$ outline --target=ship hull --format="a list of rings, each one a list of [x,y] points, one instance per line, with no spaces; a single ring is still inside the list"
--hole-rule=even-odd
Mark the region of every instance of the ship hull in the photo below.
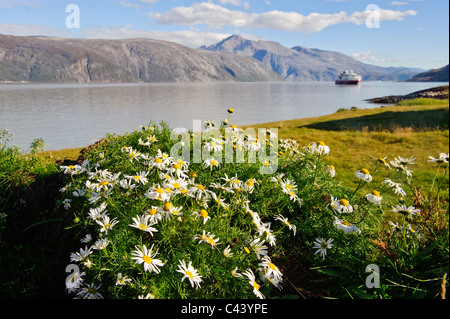
[[[351,85],[355,85],[359,84],[360,81],[358,80],[336,80],[335,84],[342,84]]]

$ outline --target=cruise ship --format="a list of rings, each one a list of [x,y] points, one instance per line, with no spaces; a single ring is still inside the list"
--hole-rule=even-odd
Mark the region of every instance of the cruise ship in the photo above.
[[[358,85],[361,80],[361,76],[355,73],[351,70],[346,70],[342,73],[341,73],[337,80],[334,82],[337,84],[347,84]]]

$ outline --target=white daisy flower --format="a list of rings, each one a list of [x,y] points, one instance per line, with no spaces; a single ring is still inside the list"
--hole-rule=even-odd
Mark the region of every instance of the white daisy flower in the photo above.
[[[373,190],[372,193],[365,195],[364,197],[372,203],[376,205],[380,205],[382,201],[383,198],[381,197],[379,192],[377,190]]]
[[[187,278],[189,280],[192,287],[196,286],[197,289],[200,288],[200,282],[203,282],[202,281],[201,277],[198,271],[192,265],[191,261],[190,260],[188,265],[187,267],[183,259],[178,266],[178,268],[177,272],[181,273],[185,276],[183,276],[181,281],[183,281]]]
[[[326,254],[327,254],[327,250],[332,248],[334,244],[330,244],[333,242],[333,239],[330,239],[326,240],[322,238],[316,238],[315,242],[314,243],[314,247],[312,247],[318,250],[314,253],[316,254],[320,253],[321,257],[325,258]]]
[[[339,213],[349,213],[353,212],[353,208],[352,206],[347,199],[338,199],[331,196],[331,204],[330,204],[333,209],[334,210]]]
[[[149,249],[144,245],[141,246],[135,246],[136,250],[132,251],[131,254],[133,257],[130,259],[136,260],[135,264],[144,264],[144,271],[153,272],[157,274],[159,274],[161,269],[157,268],[165,265],[164,264],[161,260],[155,258],[158,253],[153,251],[153,247],[154,245]]]
[[[136,228],[145,232],[148,232],[152,237],[154,232],[158,232],[157,228],[150,227],[156,224],[156,222],[152,220],[150,222],[151,216],[147,214],[148,215],[140,215],[132,219],[134,223],[133,224],[129,224],[129,226]]]
[[[258,265],[262,267],[262,271],[266,276],[270,276],[273,275],[277,280],[281,280],[283,275],[282,274],[278,267],[274,264],[272,262],[270,257],[268,256],[264,256],[261,260],[262,262]]]
[[[372,177],[370,173],[367,169],[364,168],[360,170],[355,172],[356,177],[362,180],[367,182],[371,182],[372,181]]]
[[[333,223],[337,228],[343,231],[348,234],[354,232],[358,234],[361,233],[361,230],[356,226],[348,222],[349,221],[338,219],[335,215],[335,220]]]
[[[396,206],[392,208],[391,212],[400,213],[405,215],[409,218],[411,218],[422,210],[418,209],[417,209],[413,206],[400,205],[396,205]]]
[[[241,274],[245,275],[249,280],[249,283],[252,287],[253,288],[253,292],[257,297],[261,299],[265,299],[265,297],[260,291],[260,287],[256,280],[255,276],[251,269],[248,269]]]

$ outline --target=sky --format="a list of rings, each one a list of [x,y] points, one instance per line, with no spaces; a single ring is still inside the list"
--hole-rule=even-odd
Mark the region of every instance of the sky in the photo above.
[[[252,40],[263,40],[279,42],[287,47],[301,46],[344,53],[362,62],[387,67],[408,67],[428,70],[449,64],[449,0],[443,0],[299,0],[113,0],[15,0],[0,0],[0,34],[23,36],[39,35],[91,39],[149,38],[176,42],[193,48],[216,43],[233,34],[237,34]]]

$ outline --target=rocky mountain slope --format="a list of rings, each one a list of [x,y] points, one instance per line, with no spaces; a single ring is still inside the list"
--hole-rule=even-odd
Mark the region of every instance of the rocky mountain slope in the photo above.
[[[234,54],[210,52],[192,49],[175,43],[146,39],[112,40],[92,40],[37,37],[20,37],[0,35],[0,81],[53,82],[77,82],[81,83],[98,82],[188,82],[221,81],[279,81],[281,77],[255,59],[247,56],[238,56]]]
[[[407,81],[410,82],[449,82],[449,65],[443,67],[418,74]]]
[[[216,44],[200,49],[218,52],[233,52],[245,56],[249,56],[253,57],[272,69],[285,79],[291,81],[334,81],[341,72],[347,69],[352,70],[361,75],[365,81],[393,81],[406,80],[420,72],[406,68],[385,68],[362,63],[344,54],[337,52],[314,49],[298,46],[292,48],[288,48],[276,42],[268,41],[252,41],[237,35],[233,35]]]

